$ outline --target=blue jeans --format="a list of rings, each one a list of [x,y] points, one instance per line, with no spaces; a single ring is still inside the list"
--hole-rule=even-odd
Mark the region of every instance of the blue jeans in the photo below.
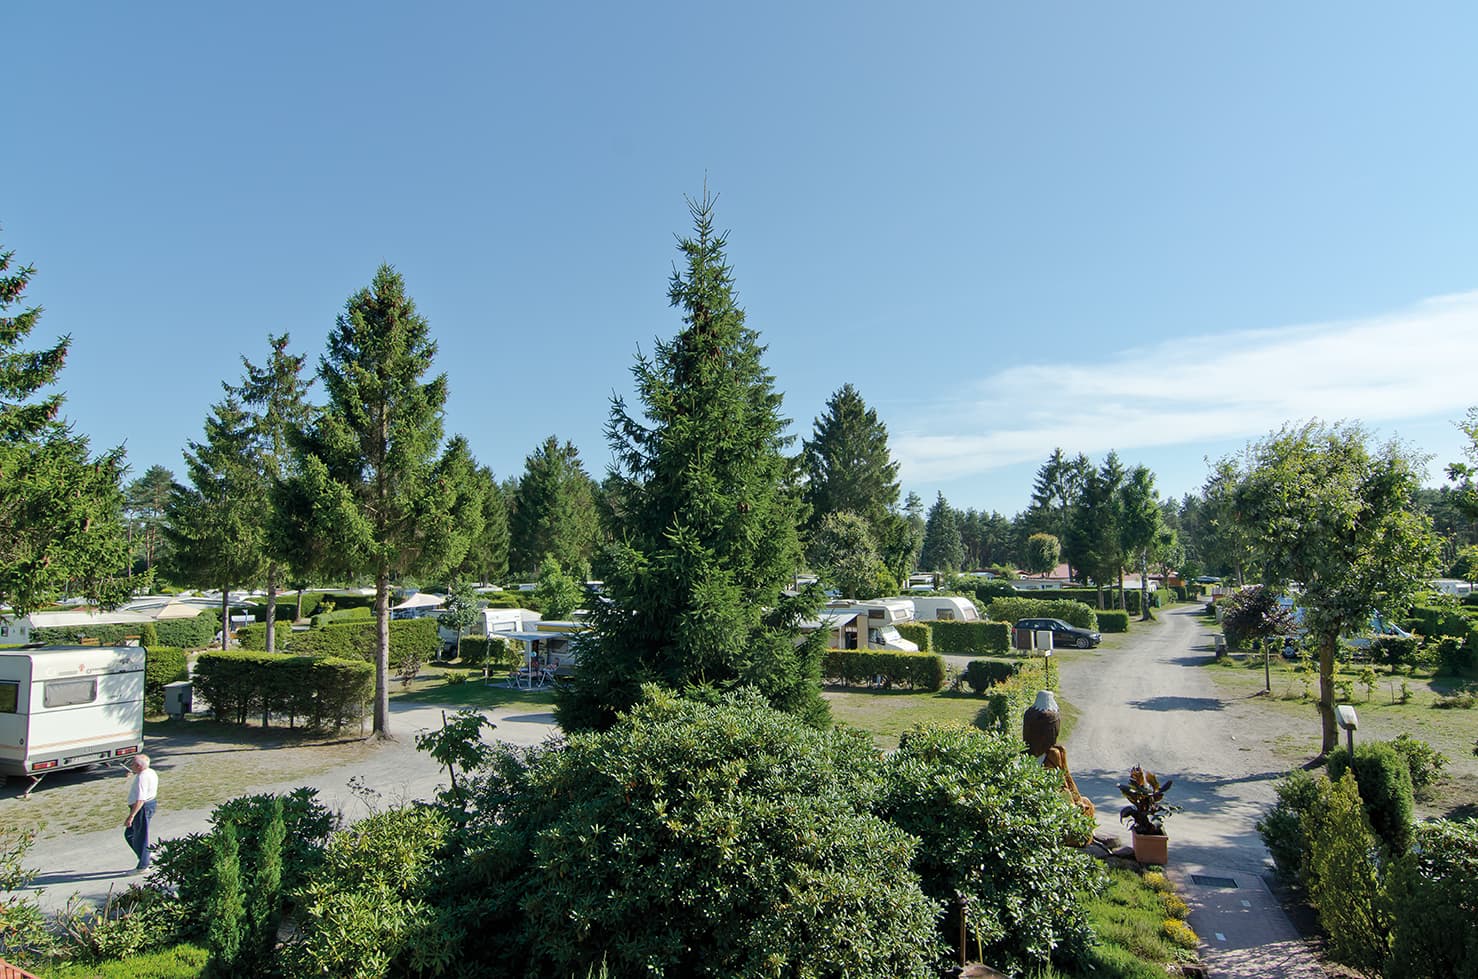
[[[125,827],[124,837],[137,856],[137,869],[146,869],[150,862],[149,839],[149,826],[157,806],[157,800],[150,800],[142,805],[134,817],[130,826]]]

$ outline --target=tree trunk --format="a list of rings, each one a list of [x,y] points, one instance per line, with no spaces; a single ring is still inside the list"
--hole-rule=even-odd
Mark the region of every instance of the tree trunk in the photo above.
[[[229,638],[229,597],[228,586],[222,585],[222,614],[221,637],[221,648],[223,652],[228,648]]]
[[[388,694],[389,616],[389,569],[383,562],[376,576],[375,612],[377,631],[375,673],[375,699],[373,713],[373,734],[379,739],[394,739],[389,727]]]
[[[1149,621],[1151,617],[1148,596],[1147,554],[1142,551],[1140,564],[1141,586],[1141,621]]]
[[[1118,571],[1118,610],[1126,610],[1127,605],[1124,593],[1124,568],[1121,562]]]
[[[275,561],[269,563],[267,578],[267,602],[265,614],[266,634],[265,643],[267,652],[271,653],[276,651],[275,640],[275,629],[278,567]]]
[[[297,590],[296,608],[294,622],[300,621],[303,617],[302,612],[303,593],[304,589],[300,585]]]
[[[1334,705],[1334,675],[1337,635],[1326,634],[1319,637],[1320,696],[1319,707],[1322,729],[1321,756],[1327,756],[1329,752],[1338,746],[1338,730],[1335,718]]]

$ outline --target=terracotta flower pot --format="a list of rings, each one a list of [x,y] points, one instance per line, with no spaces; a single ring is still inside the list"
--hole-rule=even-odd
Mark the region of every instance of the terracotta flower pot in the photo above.
[[[1137,862],[1144,864],[1151,864],[1163,866],[1168,865],[1168,836],[1163,834],[1141,834],[1131,831],[1134,855]]]

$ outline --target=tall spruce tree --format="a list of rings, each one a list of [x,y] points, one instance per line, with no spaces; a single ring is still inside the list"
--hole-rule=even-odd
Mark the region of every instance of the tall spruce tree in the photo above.
[[[563,444],[552,434],[526,459],[525,469],[513,495],[508,521],[510,565],[520,572],[539,569],[545,556],[552,555],[564,569],[587,566],[593,554],[598,522],[595,503],[595,484],[583,467],[577,448],[568,441]]]
[[[478,582],[489,583],[502,580],[509,569],[509,536],[508,507],[503,490],[489,467],[479,466],[473,474],[478,503],[481,509],[481,530],[470,540],[466,556],[455,577],[469,577]]]
[[[829,513],[850,512],[865,520],[874,538],[884,534],[886,522],[899,499],[898,464],[891,458],[886,427],[849,382],[830,397],[823,414],[815,420],[813,438],[804,442],[801,463],[805,481],[803,497],[810,509],[810,528],[818,528]]]
[[[641,684],[652,683],[701,695],[725,688],[753,685],[776,707],[822,725],[828,714],[819,694],[819,670],[824,638],[818,630],[802,642],[799,623],[820,604],[814,590],[799,596],[785,594],[802,559],[796,526],[800,503],[793,491],[782,398],[762,360],[763,349],[736,301],[731,270],[724,260],[726,236],[715,231],[711,196],[689,202],[696,232],[679,243],[684,263],[672,276],[668,299],[682,313],[683,329],[670,341],[658,341],[653,358],[638,356],[633,372],[642,410],[634,416],[617,397],[607,429],[614,456],[610,513],[620,516],[620,534],[599,570],[605,600],[592,609],[596,638],[583,648],[574,684],[557,693],[559,718],[566,730],[606,726],[638,700]]]
[[[954,572],[960,570],[964,559],[964,549],[954,513],[940,491],[935,504],[930,509],[926,523],[920,563],[925,570],[933,572]]]
[[[311,411],[306,398],[311,381],[303,380],[302,371],[307,357],[288,353],[289,334],[268,337],[271,352],[267,362],[259,367],[243,356],[244,375],[240,385],[227,389],[249,407],[253,408],[259,472],[268,500],[275,498],[276,489],[290,468],[292,440],[307,425]],[[277,595],[285,566],[296,545],[283,542],[272,526],[271,518],[262,541],[265,559],[266,611],[266,650],[275,651],[275,624]]]
[[[122,518],[123,498],[120,483],[125,467],[121,447],[94,457],[84,436],[76,435],[60,416],[63,394],[35,395],[57,381],[71,343],[66,337],[39,351],[21,348],[39,322],[41,307],[10,309],[22,300],[35,268],[13,266],[14,251],[0,251],[0,605],[21,616],[69,592],[111,605],[123,601],[130,590],[124,573],[130,556]]]
[[[331,333],[318,373],[329,399],[301,441],[299,466],[286,493],[297,500],[296,518],[308,531],[326,535],[320,568],[349,577],[367,574],[374,578],[376,631],[374,733],[390,738],[388,696],[390,593],[392,575],[437,574],[465,558],[466,539],[454,533],[455,488],[437,477],[437,451],[442,438],[442,415],[447,389],[445,374],[424,380],[437,350],[426,321],[416,310],[399,273],[382,264],[370,285],[351,296]]]
[[[270,505],[269,487],[263,482],[257,464],[256,422],[231,393],[214,407],[206,420],[204,442],[191,441],[185,455],[188,485],[175,483],[167,510],[165,534],[171,548],[171,573],[179,582],[221,589],[223,648],[229,644],[229,588],[255,583],[266,570],[266,534],[264,517]]]

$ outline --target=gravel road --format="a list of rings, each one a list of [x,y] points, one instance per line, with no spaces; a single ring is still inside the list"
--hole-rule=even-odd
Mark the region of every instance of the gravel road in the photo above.
[[[317,775],[250,788],[250,793],[286,792],[305,784],[319,789],[319,800],[351,821],[369,815],[371,805],[383,809],[414,800],[430,799],[447,776],[431,757],[414,749],[414,734],[441,726],[440,706],[401,706],[392,701],[393,727],[398,739],[379,743],[368,757]],[[36,842],[24,863],[39,872],[31,890],[39,894],[42,906],[50,910],[62,909],[73,896],[101,905],[111,890],[121,891],[139,878],[132,876],[133,855],[123,840],[121,827],[125,780],[118,776],[119,827],[105,831],[68,834]],[[497,725],[487,739],[522,745],[538,744],[559,734],[552,714],[499,709],[484,711]],[[153,839],[173,838],[208,829],[209,808],[182,810],[168,808],[168,776],[161,773],[161,805],[151,828]],[[351,779],[372,789],[378,796],[366,799],[351,789]],[[82,786],[62,785],[48,787],[48,791],[77,792]]]
[[[1067,744],[1071,769],[1081,791],[1097,805],[1100,831],[1128,841],[1128,832],[1116,818],[1123,801],[1116,787],[1136,763],[1175,783],[1166,800],[1184,808],[1167,820],[1172,875],[1180,883],[1193,912],[1189,921],[1203,939],[1202,953],[1215,976],[1321,976],[1325,975],[1266,884],[1271,865],[1254,824],[1275,798],[1274,783],[1289,767],[1272,749],[1293,723],[1260,709],[1254,701],[1224,700],[1203,666],[1213,655],[1210,629],[1197,604],[1166,609],[1158,624],[1136,625],[1124,644],[1061,665],[1060,693],[1081,712]]]

